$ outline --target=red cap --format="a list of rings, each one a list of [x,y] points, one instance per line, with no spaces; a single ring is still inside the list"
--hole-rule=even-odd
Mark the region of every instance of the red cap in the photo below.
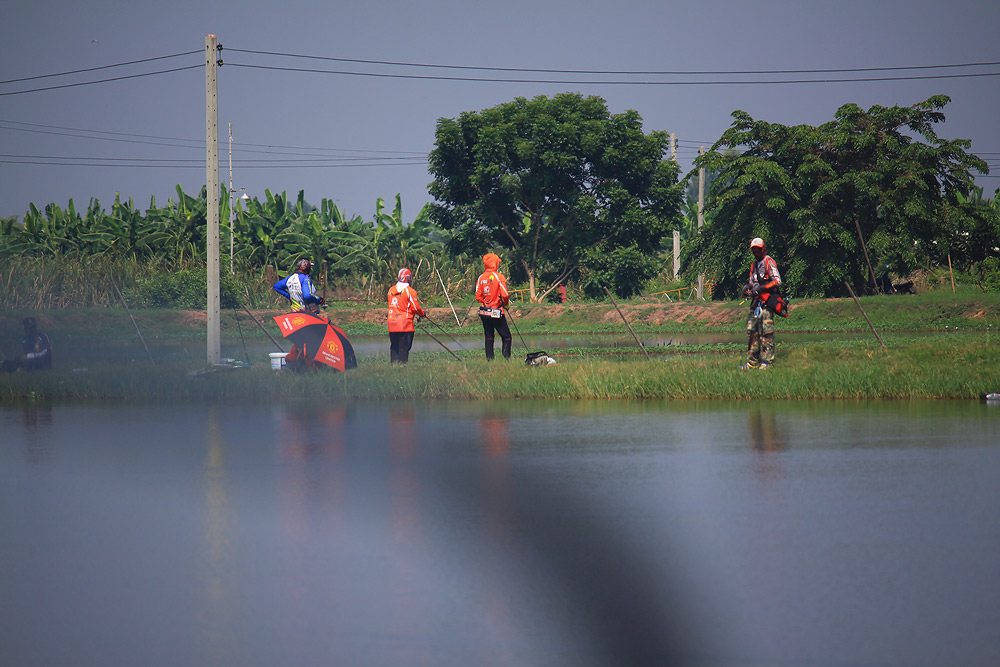
[[[411,271],[407,268],[402,268],[398,273],[398,282],[409,283],[411,276]]]

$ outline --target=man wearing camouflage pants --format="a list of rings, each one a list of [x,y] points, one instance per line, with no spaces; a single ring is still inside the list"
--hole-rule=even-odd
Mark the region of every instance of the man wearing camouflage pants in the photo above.
[[[751,265],[749,279],[743,294],[751,297],[751,310],[747,321],[748,351],[747,362],[741,368],[745,370],[754,369],[766,370],[773,361],[775,348],[774,337],[774,311],[766,307],[769,296],[778,290],[781,284],[781,279],[775,261],[767,255],[764,241],[758,237],[751,241],[750,248],[755,260]]]

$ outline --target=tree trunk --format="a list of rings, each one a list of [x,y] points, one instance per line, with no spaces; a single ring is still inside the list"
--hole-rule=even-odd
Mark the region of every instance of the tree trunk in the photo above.
[[[536,289],[536,284],[535,273],[530,268],[527,272],[529,288],[529,298],[532,303],[538,303]]]

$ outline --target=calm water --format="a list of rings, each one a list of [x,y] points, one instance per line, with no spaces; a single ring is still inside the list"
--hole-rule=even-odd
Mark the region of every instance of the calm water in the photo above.
[[[1000,665],[1000,406],[966,402],[876,403],[398,403],[331,405],[319,399],[302,405],[3,405],[0,416],[0,665],[619,665],[626,664],[757,665]]]

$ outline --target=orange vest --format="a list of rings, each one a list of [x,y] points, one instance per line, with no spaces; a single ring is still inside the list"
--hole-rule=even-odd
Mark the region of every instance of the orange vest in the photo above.
[[[414,324],[413,319],[414,315],[426,316],[420,305],[414,290],[408,286],[399,291],[395,285],[388,291],[388,332],[414,332]]]

